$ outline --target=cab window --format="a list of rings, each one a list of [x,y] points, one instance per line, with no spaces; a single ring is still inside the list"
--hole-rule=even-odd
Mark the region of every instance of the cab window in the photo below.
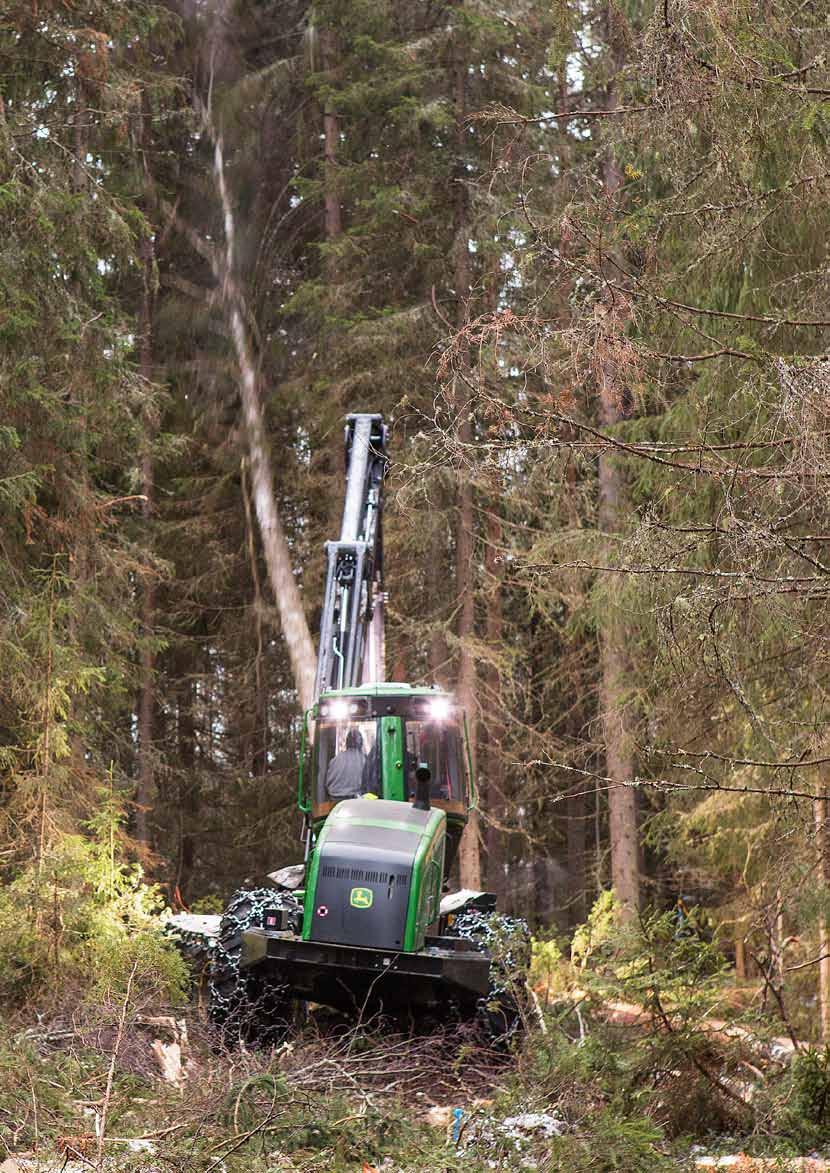
[[[317,803],[328,803],[370,792],[380,794],[380,773],[375,720],[357,721],[352,719],[336,722],[318,721],[315,739],[315,786]]]
[[[415,793],[415,771],[419,763],[426,762],[431,772],[430,793],[431,798],[451,802],[463,802],[464,795],[463,790],[462,741],[458,727],[440,722],[406,720],[406,776],[407,792],[411,799]]]

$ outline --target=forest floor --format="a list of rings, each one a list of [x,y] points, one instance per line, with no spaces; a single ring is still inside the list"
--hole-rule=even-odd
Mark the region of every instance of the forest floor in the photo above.
[[[705,1078],[675,1055],[676,1066],[642,1079],[642,1048],[649,1040],[640,1023],[573,1016],[560,1010],[530,1028],[519,1045],[502,1051],[485,1044],[468,1025],[405,1034],[372,1022],[357,1029],[325,1013],[312,1014],[304,1028],[283,1045],[267,1051],[218,1048],[201,1011],[192,1005],[186,1011],[158,1008],[121,1019],[42,1018],[8,1024],[0,1045],[0,1173],[79,1173],[83,1170],[142,1170],[146,1173],[310,1173],[320,1169],[353,1173],[511,1169],[648,1171],[666,1169],[817,1170],[830,1168],[825,1156],[750,1120],[749,1104],[763,1089],[749,1093],[724,1070],[717,1072],[700,1062]]]

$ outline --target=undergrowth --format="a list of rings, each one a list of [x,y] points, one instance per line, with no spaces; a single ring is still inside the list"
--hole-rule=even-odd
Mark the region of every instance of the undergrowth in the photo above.
[[[408,1035],[376,1022],[357,1028],[335,1017],[316,1012],[300,1033],[273,1050],[220,1050],[198,1007],[190,1006],[185,1025],[162,991],[173,989],[164,961],[152,985],[156,954],[142,945],[95,954],[99,971],[69,1012],[35,1021],[29,996],[0,1034],[0,1158],[36,1153],[47,1170],[60,1168],[65,1156],[84,1155],[77,1168],[178,1170],[189,1173],[245,1173],[455,1170],[526,1169],[639,1173],[689,1167],[695,1144],[712,1153],[762,1153],[780,1157],[830,1148],[830,1051],[803,1046],[790,1060],[777,1054],[756,1018],[727,1010],[730,979],[715,943],[693,933],[680,932],[671,916],[653,916],[622,927],[611,901],[604,899],[575,940],[571,959],[561,941],[536,942],[533,978],[537,1002],[521,1042],[509,1053],[490,1050],[468,1025]],[[172,1024],[185,1058],[181,1087],[163,1082],[152,1047],[165,1023]]]
[[[171,938],[165,934],[160,914],[165,904],[158,888],[146,882],[140,864],[132,857],[130,841],[122,834],[126,815],[124,802],[105,785],[99,789],[99,807],[84,829],[87,834],[65,834],[48,843],[36,858],[19,867],[7,869],[0,892],[0,1000],[8,1005],[27,1006],[34,1014],[54,1014],[56,1008],[72,1011],[79,1003],[91,1008],[122,998],[130,984],[130,1006],[183,1000],[189,983],[187,969]]]

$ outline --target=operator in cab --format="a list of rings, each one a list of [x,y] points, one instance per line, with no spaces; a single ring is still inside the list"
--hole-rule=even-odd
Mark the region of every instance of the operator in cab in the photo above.
[[[326,789],[330,797],[338,799],[360,796],[363,785],[364,770],[366,763],[362,734],[359,729],[350,729],[346,737],[345,748],[331,759],[326,775]]]

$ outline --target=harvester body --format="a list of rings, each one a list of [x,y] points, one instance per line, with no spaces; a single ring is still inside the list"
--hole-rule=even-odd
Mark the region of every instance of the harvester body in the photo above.
[[[493,938],[489,920],[496,899],[482,892],[447,893],[450,873],[475,795],[464,716],[451,694],[439,689],[384,681],[382,513],[387,431],[380,415],[348,416],[346,431],[346,499],[339,541],[326,543],[327,573],[320,632],[315,703],[304,718],[297,802],[305,820],[306,865],[271,873],[272,887],[237,892],[221,922],[211,977],[211,1012],[217,1023],[241,1031],[243,1022],[261,1024],[262,1012],[252,1012],[257,1001],[273,1019],[292,1000],[314,1001],[347,1011],[459,1007],[464,1013],[486,1004],[493,989],[493,956],[483,940]],[[523,928],[518,935],[520,953],[527,943]]]

